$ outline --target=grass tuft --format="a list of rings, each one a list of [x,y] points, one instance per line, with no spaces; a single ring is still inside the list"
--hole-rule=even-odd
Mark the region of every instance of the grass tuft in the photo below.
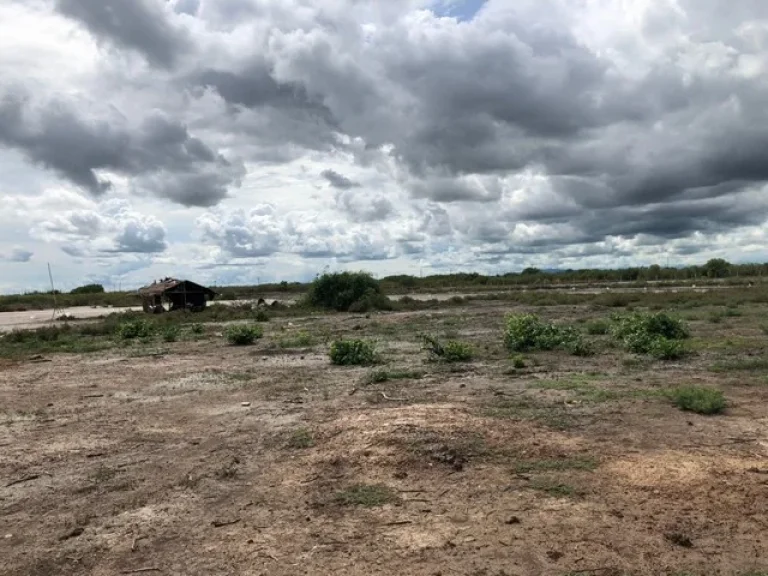
[[[230,345],[241,346],[252,345],[255,341],[263,336],[263,331],[261,327],[257,325],[236,324],[228,327],[225,332],[225,336]]]
[[[334,499],[338,504],[346,506],[377,507],[387,504],[399,502],[398,494],[387,486],[380,484],[373,485],[363,484],[356,484],[337,492]]]
[[[711,388],[691,386],[689,387],[680,387],[673,390],[669,393],[671,398],[677,407],[683,410],[705,415],[719,414],[725,410],[727,403],[721,390]]]
[[[474,352],[471,346],[467,343],[455,340],[448,340],[443,344],[435,337],[426,335],[422,338],[424,342],[423,347],[427,352],[430,361],[459,362],[467,362],[472,360],[474,356]]]
[[[339,340],[332,343],[329,354],[332,363],[336,365],[346,366],[357,365],[374,365],[377,361],[377,355],[374,343],[362,340]]]

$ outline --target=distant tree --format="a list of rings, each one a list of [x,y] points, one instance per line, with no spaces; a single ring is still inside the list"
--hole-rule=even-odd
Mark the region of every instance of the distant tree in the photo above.
[[[99,284],[90,284],[81,286],[74,289],[69,293],[73,294],[91,294],[104,293],[105,291],[103,285]]]
[[[710,259],[703,267],[704,275],[711,278],[723,278],[728,276],[730,272],[731,264],[725,260],[720,258],[716,258],[714,259]]]
[[[536,275],[541,274],[541,270],[537,268],[533,267],[528,267],[523,270],[521,274],[524,275]]]
[[[654,280],[658,280],[660,277],[661,272],[661,268],[658,264],[654,264],[649,267],[648,271],[648,275],[650,279]]]

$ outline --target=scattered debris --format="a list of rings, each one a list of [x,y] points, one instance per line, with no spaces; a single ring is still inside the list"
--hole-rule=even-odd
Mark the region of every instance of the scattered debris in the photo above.
[[[23,483],[37,479],[41,477],[41,474],[30,474],[19,479],[12,481],[5,486],[9,487]]]
[[[59,541],[65,541],[70,539],[75,538],[83,534],[84,530],[84,527],[78,526],[63,535],[59,537]]]
[[[668,533],[664,535],[667,540],[676,545],[687,548],[692,548],[693,544],[690,538],[683,534],[674,532],[676,533]]]
[[[160,572],[161,570],[160,568],[154,567],[144,567],[146,568],[141,568],[130,570],[125,570],[120,573],[125,574],[133,574],[137,573],[156,572]]]
[[[240,518],[236,518],[238,519],[229,520],[213,521],[212,524],[214,528],[222,527],[235,524],[240,522]]]

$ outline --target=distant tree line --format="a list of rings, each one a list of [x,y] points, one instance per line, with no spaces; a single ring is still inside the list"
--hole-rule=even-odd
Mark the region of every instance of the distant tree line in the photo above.
[[[620,269],[571,269],[544,271],[537,268],[529,267],[520,272],[512,272],[494,276],[489,276],[476,273],[443,274],[427,276],[422,278],[408,275],[399,275],[389,276],[381,279],[382,288],[386,293],[401,290],[436,290],[448,286],[469,286],[488,287],[553,285],[577,283],[595,283],[675,281],[694,281],[698,279],[707,280],[768,276],[768,263],[760,264],[733,264],[723,259],[717,258],[708,261],[704,264],[684,267],[665,267],[655,264],[645,267],[635,267]]]

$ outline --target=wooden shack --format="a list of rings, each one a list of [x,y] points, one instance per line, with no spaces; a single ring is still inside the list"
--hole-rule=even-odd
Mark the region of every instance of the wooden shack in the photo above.
[[[212,301],[217,293],[210,289],[190,281],[171,278],[166,278],[139,289],[138,293],[141,298],[144,311],[150,313],[161,313],[167,311],[185,310],[192,311],[200,311],[204,309],[208,301]]]

